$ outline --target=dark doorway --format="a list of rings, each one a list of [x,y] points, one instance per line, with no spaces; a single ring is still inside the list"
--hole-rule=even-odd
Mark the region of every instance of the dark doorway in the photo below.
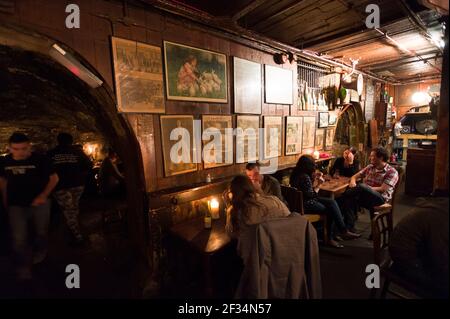
[[[141,290],[137,268],[142,262],[145,268],[144,214],[145,200],[142,164],[138,144],[126,121],[117,114],[111,92],[105,85],[97,89],[93,89],[49,57],[30,48],[6,46],[0,44],[0,153],[4,153],[9,135],[16,130],[28,134],[33,142],[34,151],[43,153],[54,146],[56,136],[60,131],[73,134],[75,143],[80,144],[92,159],[101,162],[108,148],[115,148],[121,160],[127,193],[121,198],[105,198],[99,195],[96,186],[97,171],[93,171],[86,183],[86,187],[80,203],[80,217],[83,230],[89,239],[85,246],[79,247],[69,245],[64,218],[58,210],[56,203],[52,203],[52,217],[50,227],[50,240],[49,255],[46,261],[35,268],[33,291],[27,290],[25,296],[67,298],[77,297],[96,298],[127,298],[138,297]],[[4,235],[0,240],[0,297],[19,297],[24,296],[14,285],[8,258],[8,238]],[[67,264],[80,265],[81,289],[67,289],[65,282]],[[1,233],[7,229],[6,213],[2,209],[0,221]],[[49,44],[48,38],[43,45]]]

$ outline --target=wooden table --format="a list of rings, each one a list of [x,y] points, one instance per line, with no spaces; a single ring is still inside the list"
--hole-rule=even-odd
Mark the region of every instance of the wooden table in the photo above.
[[[333,199],[343,194],[349,185],[350,179],[349,177],[344,177],[342,176],[336,179],[337,178],[332,178],[328,176],[325,176],[326,179],[330,178],[330,180],[326,180],[324,183],[319,186],[319,194],[320,196],[329,197]]]
[[[179,239],[186,244],[202,257],[202,261],[204,268],[204,283],[205,293],[207,297],[212,297],[213,293],[211,261],[212,256],[226,247],[232,242],[232,239],[225,230],[225,225],[226,221],[224,216],[216,220],[212,220],[212,225],[211,229],[204,229],[204,219],[203,218],[197,218],[174,225],[170,230],[171,234]]]

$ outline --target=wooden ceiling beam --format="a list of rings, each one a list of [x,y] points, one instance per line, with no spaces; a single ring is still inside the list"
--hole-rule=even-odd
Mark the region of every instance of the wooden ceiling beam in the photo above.
[[[260,6],[268,0],[255,0],[251,2],[243,8],[234,14],[233,15],[231,19],[233,21],[237,21],[245,16]]]

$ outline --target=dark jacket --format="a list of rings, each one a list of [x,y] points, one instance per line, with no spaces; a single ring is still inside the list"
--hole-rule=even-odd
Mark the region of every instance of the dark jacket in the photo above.
[[[244,269],[242,273],[238,288],[235,294],[235,298],[255,299],[265,299],[269,298],[282,299],[317,299],[322,297],[319,252],[316,231],[310,222],[302,216],[297,214],[293,214],[289,217],[273,219],[253,226],[240,234],[238,245],[238,252],[244,262]]]

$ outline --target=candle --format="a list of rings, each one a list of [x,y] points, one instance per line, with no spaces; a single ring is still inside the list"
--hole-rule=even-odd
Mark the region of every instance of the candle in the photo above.
[[[213,198],[210,202],[210,207],[211,215],[212,219],[218,219],[220,218],[219,211],[219,201],[218,203],[217,199]]]

